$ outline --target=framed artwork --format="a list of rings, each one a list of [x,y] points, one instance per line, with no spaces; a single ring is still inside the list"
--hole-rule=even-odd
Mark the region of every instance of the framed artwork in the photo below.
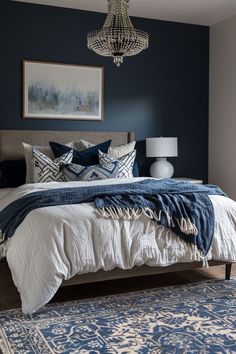
[[[63,64],[32,61],[23,61],[23,118],[58,119],[91,120],[99,121],[103,120],[103,68],[91,66]]]

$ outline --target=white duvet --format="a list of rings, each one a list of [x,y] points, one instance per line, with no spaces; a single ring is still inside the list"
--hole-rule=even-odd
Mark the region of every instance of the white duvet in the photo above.
[[[60,286],[63,280],[68,279],[79,273],[95,272],[101,269],[108,271],[117,267],[121,269],[127,269],[145,264],[149,266],[166,266],[174,263],[200,261],[199,254],[192,245],[186,243],[170,231],[144,216],[137,220],[121,220],[105,219],[97,215],[93,202],[73,205],[45,207],[31,211],[20,225],[11,239],[7,254],[7,260],[12,274],[13,280],[20,293],[23,313],[30,314],[46,304],[54,295]],[[214,237],[211,248],[207,256],[208,260],[236,261],[236,203],[227,197],[215,196],[209,196],[214,206],[215,216],[215,226]],[[81,182],[27,184],[9,192],[0,199],[0,211],[11,202],[29,193],[40,190],[80,186],[134,182],[143,178],[134,179]]]

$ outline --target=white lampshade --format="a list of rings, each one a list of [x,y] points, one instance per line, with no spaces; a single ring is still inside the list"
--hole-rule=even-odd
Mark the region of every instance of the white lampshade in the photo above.
[[[146,141],[146,156],[149,157],[174,157],[178,156],[178,152],[177,139],[176,137],[156,137],[152,138],[147,138]]]

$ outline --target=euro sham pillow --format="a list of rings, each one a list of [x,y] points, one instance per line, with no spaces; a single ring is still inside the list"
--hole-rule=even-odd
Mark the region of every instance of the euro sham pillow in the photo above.
[[[68,164],[72,161],[73,155],[73,151],[72,149],[68,152],[60,157],[53,160],[48,157],[36,149],[34,147],[32,151],[33,157],[33,165],[34,179],[34,183],[42,183],[55,181],[60,182],[64,182],[65,180],[63,172],[62,173],[61,168],[64,164]]]
[[[118,159],[117,160],[118,162],[119,160],[119,167],[118,171],[117,178],[128,178],[133,177],[133,168],[135,160],[136,154],[136,150],[135,150],[131,152],[130,153],[123,156]],[[108,154],[102,153],[104,152],[99,151],[99,158],[100,164],[102,164],[114,161],[117,159],[115,159]]]
[[[111,144],[111,140],[107,141],[82,151],[80,151],[73,149],[73,158],[72,163],[78,164],[84,166],[88,166],[95,165],[99,164],[99,159],[98,152],[99,150],[103,152],[103,153],[107,153],[108,150]],[[55,158],[59,157],[69,151],[70,151],[70,148],[64,145],[57,143],[53,142],[49,142],[51,148],[54,154]]]
[[[109,155],[114,158],[117,159],[135,150],[136,141],[134,141],[127,144],[125,144],[118,146],[114,146],[109,147],[108,152]],[[87,149],[94,146],[95,145],[91,143],[82,139],[81,139],[77,142],[76,142],[74,146],[75,146],[77,150],[82,151],[85,149]],[[137,154],[136,157],[133,167],[133,176],[135,177],[139,177],[139,168],[137,160]]]
[[[43,146],[31,145],[23,142],[22,144],[23,146],[25,160],[26,166],[26,176],[25,183],[34,183],[34,177],[33,158],[33,148],[42,153],[46,156],[50,158],[51,160],[54,159],[54,155],[50,146]],[[74,144],[73,142],[68,142],[70,143],[64,144],[70,148],[73,148]]]
[[[108,154],[114,158],[117,159],[123,157],[123,156],[128,154],[133,151],[134,151],[135,147],[136,141],[133,141],[133,142],[126,144],[118,146],[111,146],[108,151]]]
[[[24,184],[25,183],[26,175],[26,164],[24,159],[19,159],[21,160],[6,160],[0,161],[0,188],[14,188]]]
[[[87,181],[100,180],[112,178],[116,178],[118,173],[119,167],[119,162],[115,160],[110,162],[98,165],[88,166],[83,166],[76,164],[70,164],[62,166],[62,169],[64,176],[65,181]]]

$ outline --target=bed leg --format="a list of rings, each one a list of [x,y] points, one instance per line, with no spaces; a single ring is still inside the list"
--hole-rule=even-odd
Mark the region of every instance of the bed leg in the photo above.
[[[230,280],[232,265],[232,263],[229,263],[225,265],[225,278],[226,280]]]

